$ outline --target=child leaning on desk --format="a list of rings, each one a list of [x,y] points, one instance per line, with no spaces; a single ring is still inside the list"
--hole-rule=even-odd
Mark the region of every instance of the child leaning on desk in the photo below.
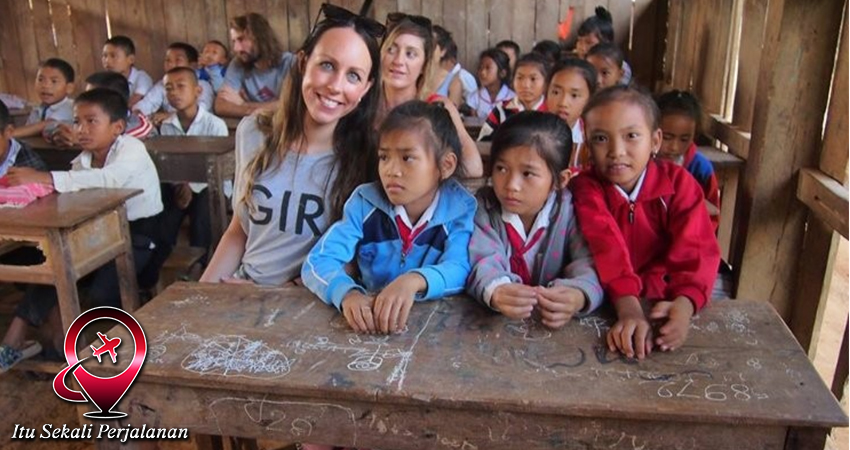
[[[301,274],[304,285],[326,302],[342,311],[349,325],[357,332],[390,333],[404,329],[413,302],[435,299],[462,292],[469,270],[468,247],[476,201],[454,177],[460,175],[461,144],[450,115],[440,103],[428,104],[415,99],[398,106],[389,113],[379,129],[378,170],[380,180],[359,186],[346,203],[341,220],[331,226],[309,253],[303,265]],[[347,270],[350,262],[354,263],[360,279],[355,279]]]
[[[611,351],[618,350],[629,357],[643,358],[656,346],[663,351],[673,350],[682,346],[686,339],[691,317],[708,303],[720,259],[719,248],[705,206],[701,187],[686,170],[672,163],[654,158],[662,143],[658,107],[648,95],[632,87],[616,86],[598,92],[585,107],[583,118],[593,166],[570,181],[579,223],[591,249],[600,279],[617,312],[617,321],[606,336]],[[655,333],[651,328],[649,319],[663,322]],[[652,306],[647,316],[644,312],[641,297]]]
[[[571,132],[566,123],[554,115],[537,111],[524,111],[512,116],[494,132],[490,162],[492,186],[479,189],[475,227],[469,247],[472,270],[466,289],[473,297],[510,318],[521,319],[530,317],[534,309],[539,310],[543,325],[557,329],[566,324],[573,316],[589,314],[602,303],[603,293],[593,265],[591,254],[576,222],[571,192],[565,188],[569,178],[567,150],[572,147]]]
[[[137,274],[142,272],[155,253],[159,238],[157,217],[162,210],[158,176],[154,165],[143,144],[134,138],[123,135],[128,107],[124,96],[110,89],[97,88],[81,94],[75,101],[74,118],[82,151],[73,161],[71,171],[40,172],[30,168],[10,168],[6,176],[10,184],[41,183],[52,185],[58,192],[70,192],[91,188],[127,188],[143,190],[142,194],[126,200],[126,208],[133,245],[134,260]],[[23,300],[16,308],[15,317],[0,346],[0,373],[4,372],[25,358],[33,356],[40,351],[40,345],[34,341],[26,341],[27,326],[44,327],[56,351],[60,354],[64,338],[57,303],[56,289],[51,286],[29,286]],[[85,279],[90,283],[89,297],[93,305],[121,306],[118,276],[113,262],[98,269]]]

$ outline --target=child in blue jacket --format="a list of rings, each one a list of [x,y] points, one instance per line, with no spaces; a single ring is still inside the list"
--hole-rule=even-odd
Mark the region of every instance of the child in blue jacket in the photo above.
[[[460,172],[461,145],[450,115],[440,104],[429,104],[414,100],[394,108],[379,128],[380,142],[378,152],[380,181],[359,186],[345,204],[343,218],[329,229],[313,248],[302,267],[302,278],[305,285],[325,302],[341,310],[350,326],[357,332],[388,333],[404,329],[412,303],[462,293],[469,271],[468,248],[477,201],[452,177]]]

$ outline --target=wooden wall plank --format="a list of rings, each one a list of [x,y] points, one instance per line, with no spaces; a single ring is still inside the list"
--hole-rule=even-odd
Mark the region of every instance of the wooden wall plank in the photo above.
[[[422,0],[420,11],[421,15],[430,18],[432,22],[438,25],[445,26],[444,8],[446,8],[445,15],[452,15],[460,6],[451,2],[447,5],[444,5],[444,0]]]
[[[655,44],[657,28],[661,23],[657,20],[658,14],[659,0],[637,0],[635,4],[634,35],[632,49],[626,53],[628,61],[632,67],[633,79],[640,85],[652,87],[655,77]]]
[[[492,47],[501,40],[513,39],[511,26],[512,16],[512,4],[515,3],[510,0],[488,0],[489,21],[490,29],[488,47]],[[519,44],[523,53],[530,51],[531,46]],[[477,65],[477,59],[473,65],[465,65],[465,67],[474,69]]]
[[[169,24],[167,18],[170,14],[168,7],[172,0],[144,0],[145,8],[152,8],[146,12],[146,26],[138,32],[147,32],[148,36],[148,40],[146,44],[143,39],[133,38],[137,42],[142,41],[141,45],[137,45],[137,59],[142,57],[142,61],[149,61],[147,66],[141,66],[142,69],[146,70],[155,82],[164,76],[164,57],[166,49],[170,42],[169,37]]]
[[[42,61],[52,57],[59,57],[54,40],[50,5],[48,0],[32,0],[33,7],[32,11],[33,23],[36,45],[38,53],[38,59]]]
[[[208,35],[210,35],[205,18],[205,3],[200,1],[184,0],[184,15],[186,22],[182,25],[186,30],[186,42],[196,47],[199,53],[202,51]]]
[[[843,236],[848,239],[848,215],[850,211],[848,207],[848,193],[847,188],[817,169],[801,169],[799,176],[796,197],[808,207],[817,217]]]
[[[543,40],[552,40],[558,43],[558,24],[561,19],[559,15],[560,11],[560,2],[549,0],[536,0],[534,3],[535,10],[534,25],[534,41],[539,42]]]
[[[568,48],[574,48],[578,28],[583,20],[584,4],[583,0],[560,0],[559,5],[559,9],[558,22],[564,20],[567,15],[569,9],[573,7],[573,15],[570,28],[570,33],[562,43],[564,45]]]
[[[822,171],[838,182],[847,185],[848,154],[848,109],[848,58],[848,24],[846,14],[843,23],[838,57],[833,80],[833,85],[827,117],[823,146],[819,166]]]
[[[831,76],[844,0],[826,0],[815,2],[800,0],[772,0],[768,9],[767,26],[759,73],[751,145],[739,197],[736,217],[740,224],[738,235],[744,237],[742,252],[733,265],[740,268],[737,297],[769,300],[786,321],[790,320],[807,214],[806,207],[796,200],[794,180],[802,167],[815,167],[818,161],[823,115],[828,94],[828,84],[823,82]]]
[[[205,8],[205,12],[207,33],[203,38],[203,42],[214,39],[219,40],[229,47],[229,40],[228,19],[226,15],[226,8],[225,6],[226,0],[207,0],[204,2]]]
[[[464,67],[475,67],[468,65],[477,62],[477,55],[484,49],[488,48],[487,18],[486,14],[487,6],[487,0],[467,0],[465,58],[462,59],[459,54],[459,60]]]
[[[286,50],[295,50],[300,46],[303,36],[295,39],[295,43],[290,43],[290,39],[287,0],[270,0],[267,2],[266,17],[285,51]]]
[[[168,0],[167,6],[163,10],[163,15],[165,24],[166,40],[166,46],[174,42],[180,42],[189,43],[187,28],[188,29],[185,10],[183,0]],[[164,56],[166,49],[164,46],[162,49],[152,49],[152,55],[155,61],[159,55],[161,60],[164,60]],[[186,0],[184,1],[192,2],[192,0]]]
[[[468,47],[467,34],[467,0],[453,0],[443,4],[443,13],[441,22],[446,29],[452,33],[455,42],[458,48],[458,59],[464,67],[468,67],[473,61],[477,63],[478,53],[484,49],[479,50]]]
[[[12,93],[25,99],[30,99],[29,90],[33,80],[27,80],[23,58],[20,47],[17,18],[15,10],[15,5],[11,2],[3,2],[2,28],[0,26],[0,49],[3,55],[3,73],[5,76],[6,82],[9,86],[8,92]]]
[[[107,37],[103,12],[104,8],[96,8],[92,1],[81,0],[68,0],[71,8],[71,18],[77,57],[80,67],[80,72],[84,77],[97,71],[103,70],[101,62],[101,52],[103,44]]]
[[[410,14],[421,15],[422,12],[421,7],[421,2],[418,0],[398,0],[398,11]]]
[[[34,82],[35,82],[39,60],[37,45],[34,37],[35,33],[33,15],[29,7],[28,2],[13,2],[12,10],[17,24],[16,28],[18,35],[18,39],[19,45],[18,50],[21,54],[24,72],[23,76],[25,80],[27,93],[26,98],[34,102],[38,103],[38,98]]]
[[[515,41],[523,48],[531,50],[534,44],[535,34],[534,36],[535,11],[529,2],[511,2],[511,8],[512,12],[510,20],[511,37]]]
[[[81,70],[76,50],[72,24],[69,12],[69,6],[65,0],[53,0],[50,2],[51,14],[51,19],[56,33],[57,47],[57,54],[70,63],[75,68],[76,76],[79,80],[78,90],[84,89],[84,79],[90,74]]]
[[[310,23],[309,23],[311,30],[314,25],[314,21],[318,20],[322,20],[322,17],[318,17],[321,8],[321,4],[325,2],[322,0],[310,0],[309,5],[308,12]]]
[[[608,3],[608,8],[612,15],[614,29],[615,31],[615,41],[624,51],[628,51],[628,41],[629,37],[632,11],[633,6],[631,0],[610,0]]]
[[[732,123],[746,132],[752,130],[753,118],[753,110],[755,105],[760,63],[762,55],[762,47],[765,36],[768,0],[746,0],[744,3],[743,12],[737,81],[733,110]]]
[[[385,23],[387,14],[398,10],[398,0],[375,0],[373,8],[375,21],[376,20],[382,23]],[[311,13],[311,17],[315,15]]]
[[[309,4],[299,1],[294,1],[289,3],[287,12],[288,14],[288,27],[289,35],[288,39],[290,44],[289,48],[293,51],[297,51],[306,38],[311,29],[309,25]]]

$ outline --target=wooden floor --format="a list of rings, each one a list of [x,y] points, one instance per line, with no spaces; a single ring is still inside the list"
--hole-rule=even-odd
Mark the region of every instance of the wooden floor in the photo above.
[[[92,449],[94,445],[85,442],[41,441],[10,441],[15,423],[40,430],[43,424],[49,423],[59,427],[63,424],[73,427],[78,423],[74,406],[59,399],[53,392],[51,385],[53,379],[35,380],[22,373],[14,372],[0,376],[0,415],[3,419],[0,428],[0,448],[11,450],[35,450],[62,449],[73,450]],[[815,360],[815,365],[829,386],[842,336],[845,321],[848,316],[848,248],[846,240],[841,242],[825,318],[825,323]],[[11,319],[15,306],[22,296],[9,285],[0,285],[0,333],[4,333]],[[848,450],[848,431],[845,427],[837,432],[826,448],[837,450]],[[164,442],[159,445],[162,450],[186,450],[195,448],[192,442]],[[278,449],[283,445],[275,442],[259,442],[260,448],[266,450]],[[846,391],[843,406],[847,409]]]

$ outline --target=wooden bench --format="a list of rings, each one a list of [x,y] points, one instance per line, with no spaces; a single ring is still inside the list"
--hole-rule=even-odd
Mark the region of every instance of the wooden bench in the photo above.
[[[687,343],[675,352],[655,352],[639,363],[608,351],[603,341],[611,320],[605,313],[574,320],[557,332],[544,328],[536,320],[514,321],[496,314],[465,297],[420,303],[413,306],[406,331],[390,336],[353,334],[342,316],[302,288],[266,288],[254,286],[176,283],[134,314],[149,338],[145,368],[116,409],[129,413],[133,426],[188,427],[190,432],[362,447],[409,449],[444,448],[460,449],[651,448],[822,448],[828,429],[847,425],[848,419],[778,315],[767,302],[733,300],[714,303],[694,320]],[[119,365],[99,365],[98,375],[116,375],[133,350],[130,345],[119,348]],[[118,326],[107,335],[126,336],[125,328]]]

